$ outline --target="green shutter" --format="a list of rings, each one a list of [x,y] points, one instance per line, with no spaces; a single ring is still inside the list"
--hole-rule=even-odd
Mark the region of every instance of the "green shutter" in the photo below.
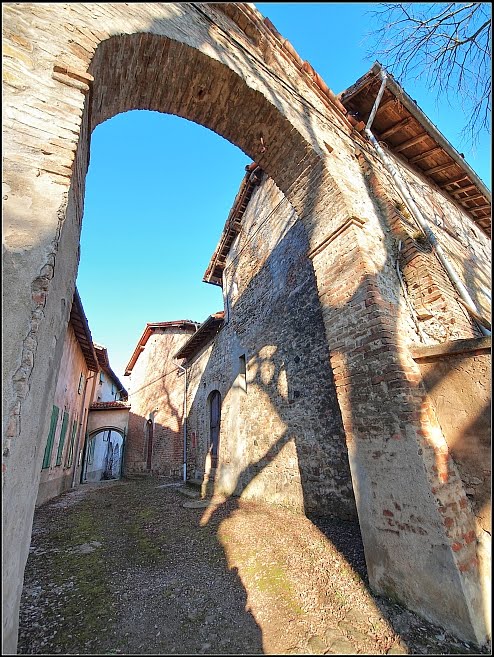
[[[62,461],[62,456],[65,439],[69,418],[69,413],[64,410],[62,426],[57,454],[56,463],[57,466],[61,465]]]
[[[69,448],[65,465],[65,467],[70,467],[72,464],[74,448],[75,439],[77,426],[77,422],[78,421],[74,420],[72,426],[71,438],[70,441]]]
[[[59,409],[58,407],[54,405],[52,411],[50,427],[49,433],[47,441],[43,460],[42,469],[49,468],[50,464],[53,445],[56,428],[58,419]]]

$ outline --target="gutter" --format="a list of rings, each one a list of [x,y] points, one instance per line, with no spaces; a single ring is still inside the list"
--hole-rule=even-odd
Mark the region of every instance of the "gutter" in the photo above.
[[[464,303],[465,307],[478,325],[483,335],[487,336],[491,335],[490,329],[485,328],[491,324],[481,315],[469,293],[450,262],[414,200],[405,182],[391,160],[383,150],[370,129],[389,78],[386,72],[379,66],[382,82],[364,132],[373,146],[382,162],[393,178],[400,192],[412,215],[432,246],[433,250],[446,271],[448,276]]]

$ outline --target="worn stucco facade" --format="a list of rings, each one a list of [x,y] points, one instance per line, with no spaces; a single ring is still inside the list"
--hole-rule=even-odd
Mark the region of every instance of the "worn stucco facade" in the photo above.
[[[55,4],[4,4],[4,281],[3,446],[4,550],[3,640],[5,653],[15,652],[18,607],[42,460],[75,283],[90,135],[96,125],[122,111],[143,108],[179,115],[217,132],[251,156],[284,195],[297,216],[292,235],[304,247],[312,268],[319,307],[326,346],[320,354],[329,360],[322,417],[339,445],[341,431],[333,405],[333,383],[344,433],[353,489],[372,589],[396,599],[465,638],[484,643],[489,630],[477,541],[478,525],[473,507],[410,348],[423,332],[425,343],[481,336],[431,254],[422,251],[395,186],[355,120],[309,66],[249,3]],[[395,165],[417,190],[417,200],[484,315],[488,304],[483,289],[489,286],[490,240],[484,204],[470,210],[454,178],[442,187],[431,180],[440,164],[423,174],[416,171],[402,156],[389,154]],[[283,405],[292,383],[305,376],[283,351],[262,350],[254,331],[237,342],[248,358],[252,386],[265,393],[269,412],[279,414],[273,429],[278,441],[293,420],[292,409],[305,403],[304,390],[291,407]],[[250,447],[246,470],[269,448],[266,443]],[[293,473],[298,455],[287,433],[285,445]],[[406,302],[396,267],[398,255],[410,299]],[[291,290],[306,283],[296,276],[306,270],[293,266]],[[225,387],[236,378],[231,357]],[[269,490],[268,466],[265,477],[253,477]],[[309,457],[299,462],[316,476]],[[280,268],[278,280],[288,280],[290,271]],[[268,347],[276,346],[276,336],[269,336]],[[273,391],[275,373],[281,388]],[[449,167],[463,167],[460,158]],[[337,484],[338,494],[350,488]]]
[[[90,333],[82,328],[85,318],[81,302],[76,293],[64,342],[62,357],[51,414],[49,433],[46,439],[36,504],[39,505],[71,488],[79,482],[82,462],[81,456],[83,448],[89,408],[94,388],[98,365],[92,345]]]

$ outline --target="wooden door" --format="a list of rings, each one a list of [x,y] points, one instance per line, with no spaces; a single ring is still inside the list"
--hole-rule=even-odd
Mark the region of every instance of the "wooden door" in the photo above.
[[[211,393],[210,402],[210,439],[211,461],[211,467],[216,468],[217,463],[220,430],[221,410],[221,394],[216,390]]]
[[[148,420],[146,424],[147,442],[147,462],[146,466],[149,471],[151,470],[152,459],[153,441],[153,420]]]

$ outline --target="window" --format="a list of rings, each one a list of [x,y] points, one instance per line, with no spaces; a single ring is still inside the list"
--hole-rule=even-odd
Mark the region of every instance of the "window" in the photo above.
[[[62,425],[59,442],[56,460],[56,466],[61,465],[62,461],[62,457],[64,445],[69,419],[69,413],[64,410]]]
[[[104,380],[104,375],[102,371],[100,371],[99,378],[99,383],[100,385],[103,384]]]
[[[81,372],[80,376],[78,388],[78,394],[81,394],[82,392],[83,387],[84,383],[84,374],[82,373]]]
[[[42,469],[46,469],[50,467],[51,456],[56,428],[58,419],[59,409],[58,407],[54,405],[52,411],[49,433],[45,449],[42,467]]]
[[[70,442],[65,464],[65,467],[68,468],[72,465],[75,439],[77,427],[77,420],[73,420],[72,426]]]

